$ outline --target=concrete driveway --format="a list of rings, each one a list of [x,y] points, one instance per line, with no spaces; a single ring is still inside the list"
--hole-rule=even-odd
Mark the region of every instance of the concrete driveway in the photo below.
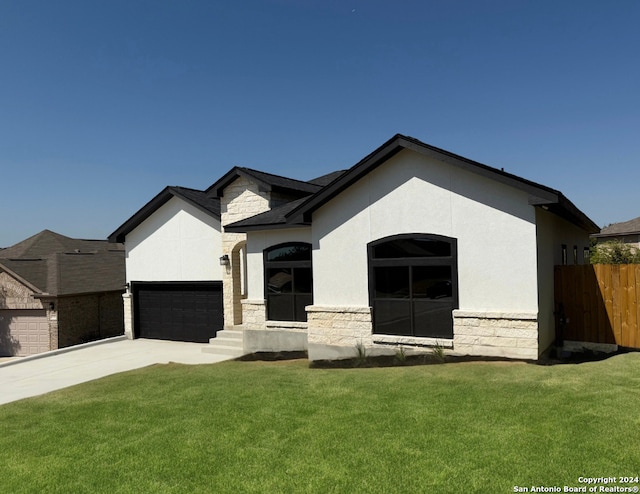
[[[205,344],[142,339],[130,340],[121,337],[117,337],[33,356],[6,360],[0,363],[0,405],[25,398],[39,395],[113,374],[160,363],[207,364],[220,362],[234,357],[201,352]]]

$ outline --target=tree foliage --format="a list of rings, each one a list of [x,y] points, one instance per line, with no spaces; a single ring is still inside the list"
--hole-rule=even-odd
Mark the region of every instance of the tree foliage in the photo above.
[[[640,251],[637,247],[626,244],[618,240],[596,243],[592,243],[590,251],[590,260],[591,264],[640,264]]]

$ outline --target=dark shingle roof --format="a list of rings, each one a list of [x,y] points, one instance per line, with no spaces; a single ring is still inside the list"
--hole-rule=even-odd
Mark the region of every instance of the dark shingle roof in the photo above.
[[[424,143],[414,138],[398,134],[392,138],[348,170],[327,175],[311,181],[319,185],[319,189],[314,193],[294,202],[289,203],[284,207],[234,223],[225,228],[239,232],[270,228],[294,227],[311,224],[311,216],[314,211],[352,185],[374,169],[404,149],[408,149],[491,179],[527,192],[529,196],[530,204],[543,207],[553,213],[581,227],[591,233],[599,231],[599,227],[583,213],[560,192],[550,188]]]
[[[564,196],[561,192],[537,183],[528,180],[424,143],[417,139],[398,134],[368,155],[338,178],[285,215],[288,222],[310,222],[312,213],[317,209],[337,195],[348,188],[371,171],[401,151],[407,149],[439,160],[473,173],[486,177],[527,192],[530,198],[530,204],[536,206],[543,206],[544,208],[591,233],[599,231],[599,227]]]
[[[43,231],[16,244],[10,247],[0,250],[0,257],[5,258],[39,258],[55,252],[72,252],[77,250],[84,252],[106,249],[106,248],[123,250],[124,246],[118,245],[108,246],[105,240],[95,240],[73,239],[48,230]]]
[[[123,252],[109,251],[103,251],[89,254],[63,253],[56,254],[52,260],[57,267],[57,278],[50,280],[49,291],[55,290],[55,294],[62,295],[124,290],[125,280],[125,266]]]
[[[306,197],[296,200],[243,220],[241,220],[225,226],[225,231],[234,232],[246,232],[252,230],[261,230],[273,228],[296,227],[308,225],[304,223],[293,223],[287,224],[286,218],[286,214],[297,207],[305,201]]]
[[[347,170],[339,170],[308,181],[310,183],[324,187],[328,185],[335,180],[344,174]]]
[[[177,186],[173,186],[168,189],[176,196],[180,197],[196,206],[197,207],[202,210],[217,218],[220,218],[221,208],[219,199],[209,196],[203,191]]]
[[[599,234],[594,235],[594,237],[618,236],[625,235],[629,235],[640,234],[640,217],[624,222],[615,223],[608,226],[602,229]]]
[[[262,190],[276,190],[287,193],[299,197],[312,194],[318,191],[321,187],[320,185],[263,172],[244,167],[234,167],[216,182],[206,189],[206,193],[216,197],[221,197],[225,188],[239,177],[245,177],[257,183]]]
[[[0,268],[28,283],[36,292],[49,294],[55,296],[123,290],[125,279],[124,245],[120,244],[110,244],[105,240],[88,240],[74,239],[46,230],[0,252]]]
[[[46,259],[39,258],[35,259],[10,259],[0,258],[0,270],[6,271],[12,275],[16,275],[22,281],[27,283],[29,287],[39,292],[47,292],[48,265]]]

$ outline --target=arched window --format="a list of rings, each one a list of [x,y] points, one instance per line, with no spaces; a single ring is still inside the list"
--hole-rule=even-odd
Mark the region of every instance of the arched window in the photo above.
[[[453,323],[452,310],[458,306],[457,285],[457,244],[455,239],[436,235],[414,234],[392,236],[368,244],[370,302],[373,309],[374,333],[396,335],[453,339]]]
[[[265,282],[265,289],[268,320],[285,321],[307,321],[305,306],[313,304],[312,280],[311,245],[304,243],[285,243],[264,250]]]

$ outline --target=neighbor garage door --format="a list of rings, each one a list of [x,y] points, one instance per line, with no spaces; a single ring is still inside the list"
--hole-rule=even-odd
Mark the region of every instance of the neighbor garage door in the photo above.
[[[50,345],[49,324],[47,319],[45,310],[30,310],[4,309],[0,311],[0,355],[11,355],[26,356],[44,352],[50,350]]]
[[[223,326],[223,314],[222,281],[218,282],[189,282],[155,283],[144,282],[132,283],[134,302],[134,322],[136,336],[142,338],[159,339],[194,342],[208,342]]]

